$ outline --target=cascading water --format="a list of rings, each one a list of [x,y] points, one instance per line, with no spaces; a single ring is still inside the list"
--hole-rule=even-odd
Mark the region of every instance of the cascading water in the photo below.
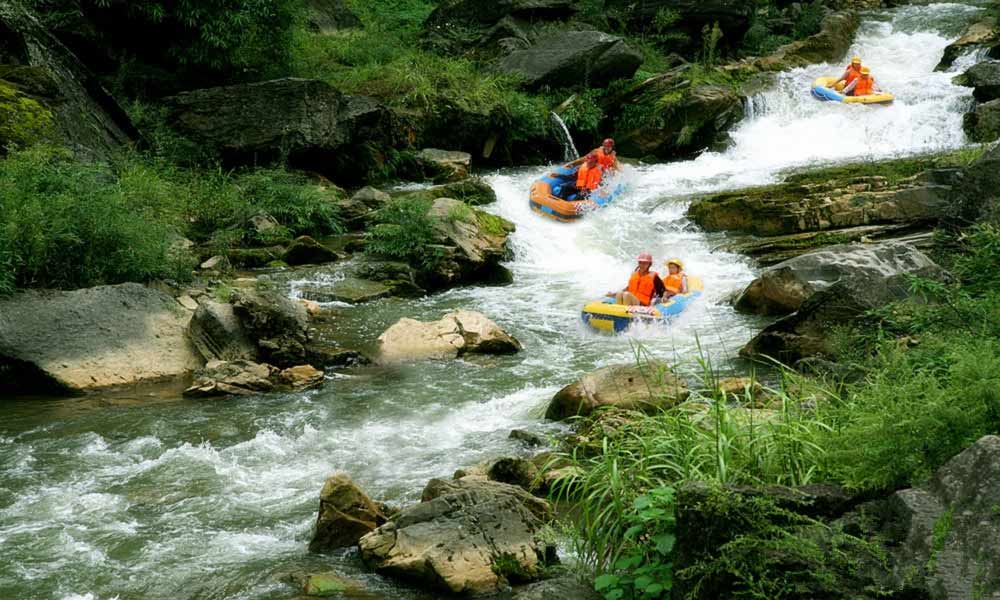
[[[550,118],[557,127],[557,136],[563,148],[563,160],[566,162],[572,161],[579,157],[579,153],[576,148],[569,130],[562,118],[555,112],[550,112]]]
[[[520,355],[405,366],[390,372],[360,369],[332,378],[321,390],[258,398],[195,402],[172,396],[99,397],[45,402],[3,402],[0,416],[0,597],[88,600],[206,598],[286,598],[296,594],[279,581],[288,571],[337,569],[387,598],[428,598],[363,571],[353,556],[313,557],[305,553],[322,480],[333,471],[346,471],[375,497],[398,502],[414,500],[427,480],[490,457],[520,451],[506,436],[512,427],[557,428],[539,420],[551,393],[585,371],[632,358],[632,338],[602,336],[586,330],[578,318],[582,302],[623,284],[639,250],[650,250],[659,260],[677,254],[707,282],[706,296],[671,327],[634,332],[653,353],[689,364],[699,345],[716,360],[732,356],[760,324],[734,313],[723,298],[752,279],[753,269],[742,257],[713,250],[717,240],[689,226],[683,218],[690,194],[774,182],[785,169],[957,147],[964,143],[960,121],[971,91],[949,83],[964,62],[941,74],[933,71],[945,45],[978,10],[961,4],[906,7],[869,17],[863,24],[854,48],[899,100],[889,107],[862,107],[819,103],[808,96],[808,84],[819,75],[836,73],[843,65],[818,65],[782,74],[773,89],[754,99],[753,113],[732,132],[732,148],[685,162],[628,169],[629,191],[615,204],[572,226],[550,222],[528,211],[526,189],[542,168],[490,176],[500,201],[490,209],[516,223],[513,285],[463,288],[419,300],[390,299],[358,307],[334,306],[341,343],[362,348],[401,316],[432,319],[457,306],[483,311],[517,336],[526,348]]]

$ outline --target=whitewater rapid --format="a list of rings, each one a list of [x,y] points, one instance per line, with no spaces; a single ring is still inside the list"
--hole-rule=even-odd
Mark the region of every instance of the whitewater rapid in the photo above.
[[[732,132],[732,146],[685,162],[627,168],[629,191],[614,204],[577,224],[556,224],[530,212],[525,192],[544,167],[486,174],[499,199],[486,209],[515,222],[511,286],[463,288],[416,300],[388,299],[357,307],[332,306],[343,345],[370,349],[378,334],[402,316],[433,320],[455,307],[482,311],[520,339],[526,349],[518,355],[404,366],[390,371],[366,367],[331,377],[322,389],[302,393],[213,401],[189,401],[174,393],[150,398],[139,393],[44,402],[6,402],[0,406],[0,597],[86,600],[209,598],[291,598],[297,594],[280,579],[290,571],[335,569],[362,582],[379,597],[399,599],[431,598],[365,572],[353,555],[314,557],[305,553],[324,477],[344,470],[374,497],[394,502],[414,501],[427,480],[498,455],[525,451],[506,436],[513,427],[544,431],[561,427],[540,419],[554,391],[595,367],[631,360],[637,341],[654,354],[692,370],[699,352],[724,368],[761,323],[735,313],[725,299],[751,281],[756,271],[746,258],[717,249],[721,238],[700,232],[683,217],[692,195],[778,181],[790,170],[853,160],[871,160],[963,146],[961,115],[970,102],[970,90],[950,83],[974,58],[965,56],[948,72],[933,72],[945,47],[980,9],[956,3],[903,8],[866,16],[850,53],[862,55],[883,86],[897,95],[894,105],[873,107],[819,103],[808,96],[809,83],[817,76],[839,73],[843,64],[814,65],[779,75],[773,88],[750,100],[746,118]],[[624,283],[642,249],[661,260],[676,255],[706,281],[706,295],[669,328],[653,327],[612,338],[584,328],[578,314],[582,303]]]

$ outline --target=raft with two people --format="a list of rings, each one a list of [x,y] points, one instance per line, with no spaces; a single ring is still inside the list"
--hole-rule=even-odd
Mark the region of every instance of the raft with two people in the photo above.
[[[584,323],[596,330],[611,333],[621,333],[636,324],[667,324],[684,311],[704,292],[703,283],[700,277],[683,274],[683,263],[675,258],[666,261],[670,274],[663,283],[666,292],[661,296],[657,295],[653,282],[658,278],[658,274],[647,270],[652,261],[650,254],[643,252],[638,257],[639,265],[631,277],[627,289],[588,303],[582,308],[581,316]]]
[[[869,68],[862,65],[861,58],[855,55],[840,77],[820,77],[814,81],[811,90],[813,96],[823,101],[831,101],[849,104],[882,104],[891,103],[894,99],[893,95],[880,89]]]
[[[624,184],[607,176],[618,169],[617,157],[613,149],[614,141],[606,138],[601,147],[581,158],[551,171],[533,183],[529,191],[529,204],[532,210],[542,215],[560,222],[570,222],[580,219],[588,213],[609,204],[624,191]]]

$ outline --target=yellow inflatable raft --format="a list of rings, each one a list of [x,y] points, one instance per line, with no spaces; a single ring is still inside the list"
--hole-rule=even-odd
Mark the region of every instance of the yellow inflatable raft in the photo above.
[[[838,80],[834,77],[820,77],[814,81],[812,89],[812,95],[821,100],[855,104],[881,104],[893,102],[894,98],[892,94],[884,92],[862,96],[847,96],[832,88],[828,87]]]

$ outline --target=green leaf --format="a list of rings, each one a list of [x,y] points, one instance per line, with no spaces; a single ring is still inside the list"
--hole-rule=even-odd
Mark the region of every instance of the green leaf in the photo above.
[[[662,554],[667,554],[671,552],[676,542],[676,536],[669,533],[663,533],[652,537],[656,550]]]
[[[644,575],[644,576],[637,577],[634,583],[635,588],[639,590],[644,590],[648,587],[654,583],[654,581],[652,577]]]
[[[594,587],[595,591],[601,591],[609,587],[617,585],[621,579],[618,576],[610,574],[606,574],[597,577],[594,581]]]

